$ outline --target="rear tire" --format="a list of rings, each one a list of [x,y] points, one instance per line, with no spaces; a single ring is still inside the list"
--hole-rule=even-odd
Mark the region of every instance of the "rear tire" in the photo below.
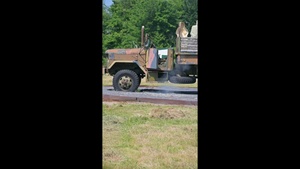
[[[133,71],[132,70],[124,69],[125,70],[121,70],[116,73],[113,78],[113,86],[116,91],[123,91],[132,92],[136,91],[140,84],[140,79],[137,74]]]

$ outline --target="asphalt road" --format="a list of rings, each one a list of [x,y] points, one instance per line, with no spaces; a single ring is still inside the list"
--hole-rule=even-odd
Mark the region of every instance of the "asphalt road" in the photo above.
[[[126,92],[114,91],[113,87],[103,87],[103,100],[118,101],[126,101],[126,100],[130,101],[147,102],[167,104],[178,104],[197,105],[198,99],[198,92],[197,88],[189,88],[171,87],[167,87],[163,86],[165,87],[140,87],[138,88],[138,92]]]

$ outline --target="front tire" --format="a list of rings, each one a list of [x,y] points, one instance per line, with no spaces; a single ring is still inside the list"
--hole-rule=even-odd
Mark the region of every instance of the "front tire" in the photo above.
[[[138,76],[135,72],[131,70],[125,69],[126,70],[121,70],[116,73],[113,78],[113,86],[116,91],[125,91],[132,92],[136,91],[140,84],[140,80]]]

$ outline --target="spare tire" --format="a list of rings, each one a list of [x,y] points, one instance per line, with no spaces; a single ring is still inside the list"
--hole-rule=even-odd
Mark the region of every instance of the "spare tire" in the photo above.
[[[173,83],[184,84],[188,84],[195,83],[196,82],[196,78],[192,77],[185,77],[171,76],[169,79],[170,82]]]

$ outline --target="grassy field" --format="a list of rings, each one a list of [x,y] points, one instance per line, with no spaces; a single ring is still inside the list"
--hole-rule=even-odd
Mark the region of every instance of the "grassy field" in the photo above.
[[[186,87],[190,87],[197,88],[198,84],[198,80],[197,79],[196,83],[192,84],[175,84],[167,82],[162,83],[154,82],[145,82],[145,80],[142,80],[141,82],[141,86],[149,86],[153,87],[164,86],[169,86]],[[112,86],[112,79],[113,77],[107,74],[106,74],[101,77],[103,77],[102,81],[103,79],[103,86]]]
[[[197,168],[197,150],[198,146],[197,135],[197,106],[163,105],[159,105],[147,103],[105,102],[103,104],[103,125],[103,143],[102,160],[104,169],[191,169]]]

